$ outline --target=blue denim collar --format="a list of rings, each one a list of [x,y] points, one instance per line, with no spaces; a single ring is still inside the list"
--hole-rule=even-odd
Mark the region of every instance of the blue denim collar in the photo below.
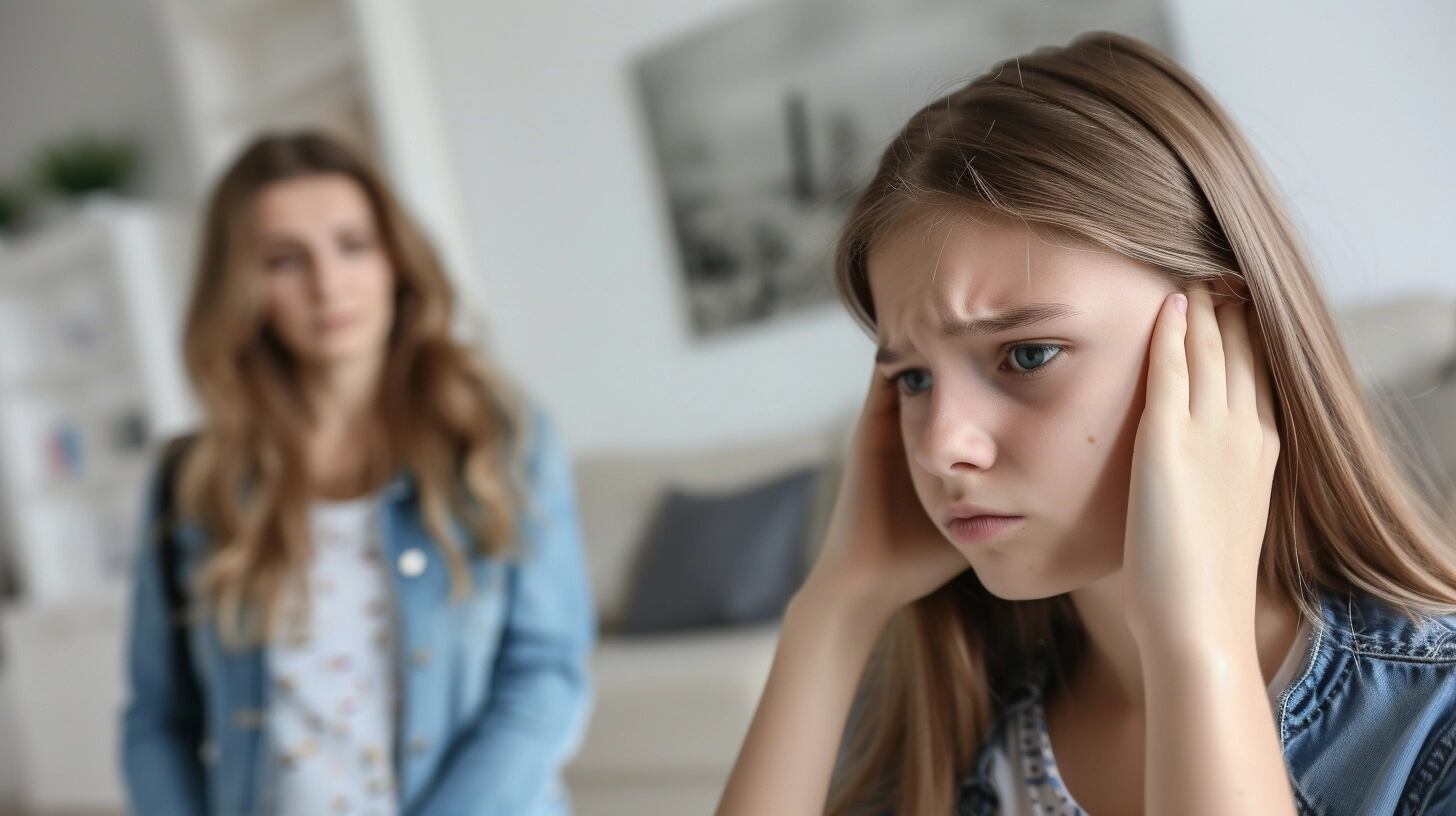
[[[1344,648],[1368,654],[1410,659],[1456,659],[1456,630],[1448,619],[1437,619],[1422,626],[1365,593],[1322,590],[1316,595],[1321,618],[1313,622],[1309,651],[1279,698],[1281,742],[1287,745],[1292,734],[1285,722],[1300,719],[1300,712],[1321,705],[1320,678],[1334,648]],[[993,725],[978,754],[975,765],[961,780],[957,802],[957,816],[993,816],[1000,803],[990,778],[996,745],[1003,743],[1008,722],[1006,712],[1029,698],[1042,700],[1050,672],[1048,661],[1044,659],[1037,661],[997,707]]]

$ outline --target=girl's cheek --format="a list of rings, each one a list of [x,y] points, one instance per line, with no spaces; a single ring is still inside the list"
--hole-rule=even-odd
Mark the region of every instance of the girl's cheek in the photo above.
[[[923,422],[913,401],[899,395],[899,418],[902,442],[908,458],[912,458],[909,453],[914,450]],[[912,468],[914,463],[911,461]]]

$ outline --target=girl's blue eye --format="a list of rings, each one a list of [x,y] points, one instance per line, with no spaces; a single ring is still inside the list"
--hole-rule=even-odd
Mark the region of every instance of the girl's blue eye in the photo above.
[[[901,392],[907,395],[917,395],[929,390],[932,383],[932,377],[929,371],[922,369],[909,369],[895,376],[896,381],[900,388]]]
[[[1026,377],[1035,376],[1038,371],[1046,366],[1047,362],[1059,355],[1062,350],[1062,346],[1043,344],[1027,344],[1014,347],[1009,357],[1013,364],[1012,375]]]
[[[1012,348],[1008,357],[1012,362],[1010,372],[1012,376],[1027,379],[1033,379],[1042,375],[1048,369],[1050,361],[1061,355],[1066,347],[1053,344],[1023,344]],[[901,394],[908,396],[917,396],[929,391],[933,384],[933,376],[928,369],[907,369],[891,378],[898,387]]]

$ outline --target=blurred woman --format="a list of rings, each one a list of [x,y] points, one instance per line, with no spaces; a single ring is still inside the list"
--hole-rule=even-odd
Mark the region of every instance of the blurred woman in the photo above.
[[[131,807],[137,814],[560,814],[570,810],[558,774],[584,729],[591,700],[586,661],[595,637],[566,450],[547,419],[449,334],[455,298],[435,254],[380,177],[341,143],[307,132],[260,137],[234,161],[211,195],[185,335],[185,361],[206,416],[198,433],[171,446],[154,481],[137,566],[128,664],[131,696],[124,718],[123,763]]]

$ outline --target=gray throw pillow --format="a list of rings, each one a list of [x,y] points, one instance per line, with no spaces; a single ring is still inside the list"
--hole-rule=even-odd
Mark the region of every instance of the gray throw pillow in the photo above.
[[[671,489],[661,503],[639,561],[623,628],[626,633],[651,633],[767,621],[780,616],[805,575],[805,542],[819,470],[810,467],[730,495],[697,495]]]

